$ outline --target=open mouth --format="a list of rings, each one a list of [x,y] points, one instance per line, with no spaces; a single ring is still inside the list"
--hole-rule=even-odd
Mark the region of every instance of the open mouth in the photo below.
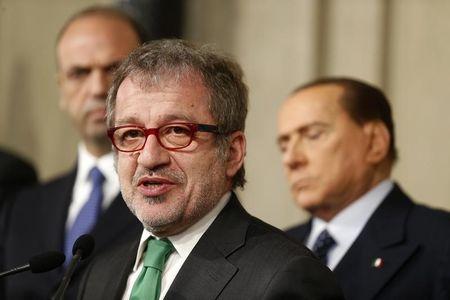
[[[158,182],[153,182],[145,181],[147,182],[143,182],[143,185],[147,187],[151,187],[152,186],[157,187],[155,186],[160,186],[164,183]]]
[[[143,177],[145,178],[141,178],[138,182],[138,189],[143,195],[148,196],[159,196],[166,193],[167,192],[172,189],[175,185],[175,183],[169,180],[162,178],[153,178]]]

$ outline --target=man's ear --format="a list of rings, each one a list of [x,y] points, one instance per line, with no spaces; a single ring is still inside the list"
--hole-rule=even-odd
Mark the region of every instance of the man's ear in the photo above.
[[[388,154],[391,142],[391,137],[389,132],[386,126],[383,122],[379,121],[372,121],[364,124],[364,131],[367,135],[369,139],[368,149],[366,158],[369,163],[377,164],[384,160]]]
[[[246,154],[246,139],[244,133],[240,131],[236,131],[230,135],[229,140],[230,138],[229,147],[229,152],[228,157],[226,163],[227,167],[226,172],[227,177],[232,178],[238,171],[244,163],[244,158]]]

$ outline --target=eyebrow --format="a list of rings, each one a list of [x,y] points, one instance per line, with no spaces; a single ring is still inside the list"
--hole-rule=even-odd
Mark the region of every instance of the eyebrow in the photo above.
[[[194,123],[198,123],[194,118],[186,114],[182,113],[178,114],[169,114],[160,119],[158,119],[158,123],[163,124],[179,121],[184,122]],[[116,120],[115,125],[116,126],[118,126],[130,124],[142,124],[142,121],[137,118],[133,116],[129,117],[127,117]]]
[[[105,65],[100,66],[93,64],[95,65],[93,65],[89,63],[79,63],[77,62],[70,65],[66,68],[66,71],[77,70],[75,69],[86,70],[91,70],[97,67],[101,67],[99,68],[104,69],[117,68],[121,64],[123,60],[115,60],[117,61],[113,61]]]
[[[297,127],[290,131],[286,133],[279,135],[278,139],[277,137],[277,142],[280,143],[288,141],[290,139],[290,135],[294,132],[303,133],[307,130],[313,127],[330,127],[330,124],[324,122],[316,121],[314,122],[308,123]]]

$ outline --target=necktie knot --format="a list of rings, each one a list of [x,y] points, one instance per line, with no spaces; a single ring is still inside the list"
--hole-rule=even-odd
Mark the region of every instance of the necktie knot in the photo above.
[[[105,179],[104,175],[102,173],[95,165],[90,171],[89,173],[89,177],[95,187],[96,186],[102,185]]]
[[[147,244],[147,248],[143,263],[145,267],[151,267],[157,269],[162,272],[166,261],[169,255],[173,252],[174,248],[170,241],[166,239],[162,239],[158,240],[153,238],[150,238]]]
[[[312,250],[321,261],[325,264],[327,264],[328,258],[328,253],[335,244],[336,246],[336,242],[326,229],[324,229],[319,235],[316,240],[313,246]]]

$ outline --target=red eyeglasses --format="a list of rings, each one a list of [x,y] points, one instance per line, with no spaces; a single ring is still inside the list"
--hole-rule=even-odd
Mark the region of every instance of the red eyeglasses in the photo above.
[[[214,125],[187,123],[170,123],[157,128],[147,128],[135,125],[127,125],[110,128],[107,132],[112,143],[117,150],[123,152],[132,152],[142,150],[149,135],[155,135],[160,145],[167,150],[176,150],[188,147],[191,143],[196,132],[207,132],[219,134],[218,127]]]

